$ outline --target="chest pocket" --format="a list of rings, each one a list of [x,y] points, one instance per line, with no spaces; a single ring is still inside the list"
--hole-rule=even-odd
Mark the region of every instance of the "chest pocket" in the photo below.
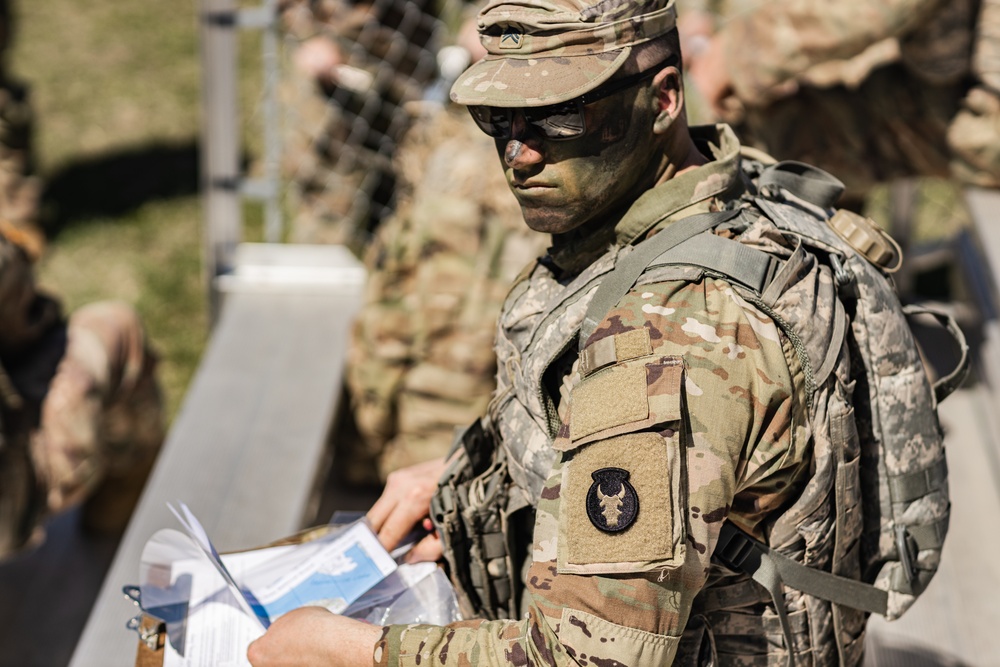
[[[563,458],[559,517],[558,572],[581,574],[633,573],[682,566],[685,556],[687,500],[682,430],[684,366],[681,357],[653,355],[645,328],[601,340],[587,348],[581,358],[582,381],[571,392],[569,426],[555,443]]]

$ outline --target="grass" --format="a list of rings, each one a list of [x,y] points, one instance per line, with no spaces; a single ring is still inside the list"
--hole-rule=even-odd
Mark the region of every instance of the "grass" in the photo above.
[[[206,340],[207,316],[201,272],[200,237],[200,201],[195,197],[185,197],[177,200],[149,203],[126,215],[114,219],[98,218],[68,228],[57,237],[40,273],[44,285],[53,287],[63,298],[68,309],[91,301],[108,298],[122,299],[135,305],[142,316],[148,333],[161,360],[160,377],[166,395],[168,416],[174,416],[196,366]]]

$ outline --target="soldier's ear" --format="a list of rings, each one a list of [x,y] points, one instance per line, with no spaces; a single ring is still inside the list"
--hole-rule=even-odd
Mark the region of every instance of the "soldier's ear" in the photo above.
[[[660,72],[656,74],[653,81],[657,114],[654,122],[654,133],[663,134],[673,125],[684,109],[684,91],[680,71],[676,66],[671,65],[663,68]]]

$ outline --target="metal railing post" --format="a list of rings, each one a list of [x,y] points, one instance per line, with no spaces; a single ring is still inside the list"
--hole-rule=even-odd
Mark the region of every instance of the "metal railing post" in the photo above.
[[[262,44],[262,55],[264,76],[263,89],[264,158],[263,178],[271,185],[269,195],[265,201],[264,232],[265,241],[271,243],[281,242],[282,232],[282,221],[279,196],[279,170],[281,145],[279,109],[278,105],[279,53],[277,21],[273,21],[263,29]],[[264,0],[263,9],[274,18],[277,12],[277,0]]]
[[[209,295],[210,317],[214,321],[219,305],[214,278],[231,270],[236,246],[240,240],[242,223],[239,158],[239,119],[237,101],[237,25],[235,0],[201,0],[200,33],[202,68],[202,130],[201,181],[204,211],[204,271]]]

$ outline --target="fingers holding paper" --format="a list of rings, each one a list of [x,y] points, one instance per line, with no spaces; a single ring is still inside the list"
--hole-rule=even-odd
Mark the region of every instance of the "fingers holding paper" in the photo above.
[[[334,614],[321,607],[301,607],[285,614],[275,620],[265,634],[250,644],[247,651],[247,658],[253,667],[334,667],[354,665],[370,665],[372,661],[372,651],[381,634],[379,627]]]

